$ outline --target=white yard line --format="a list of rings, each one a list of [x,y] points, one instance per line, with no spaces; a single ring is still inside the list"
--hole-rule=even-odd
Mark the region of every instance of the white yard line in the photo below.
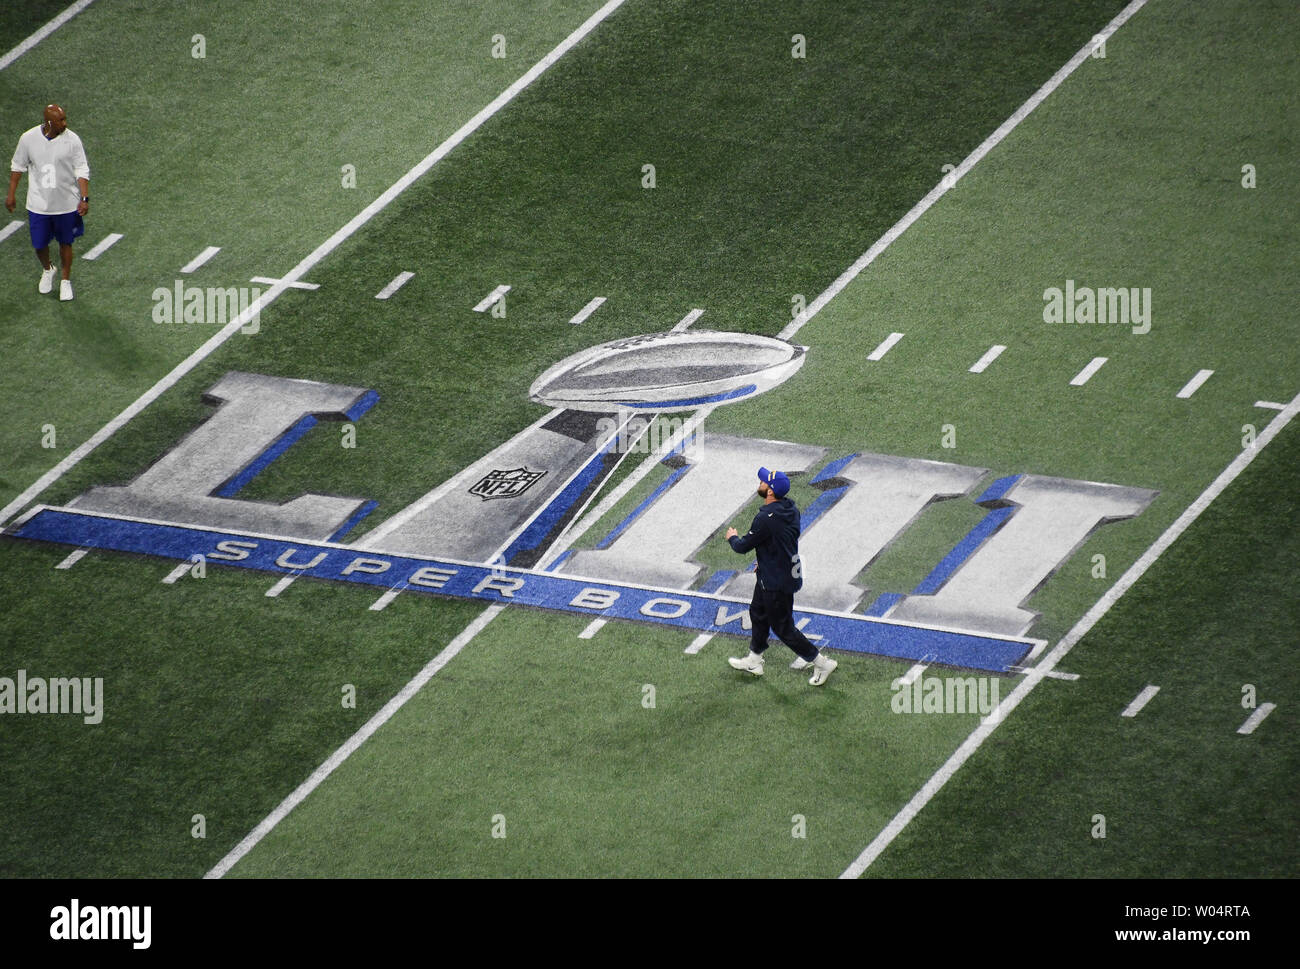
[[[277,278],[262,276],[255,276],[250,278],[250,282],[256,282],[274,286],[282,284],[284,288],[292,288],[304,290],[315,290],[319,289],[319,284],[310,283],[294,280],[277,279]]]
[[[179,564],[166,576],[162,580],[162,584],[174,584],[187,573],[193,564],[189,560]]]
[[[900,685],[905,687],[910,686],[922,675],[927,668],[926,663],[915,663],[899,680]]]
[[[208,246],[198,255],[183,267],[179,270],[183,274],[191,274],[210,260],[214,256],[221,251],[221,247],[213,246]]]
[[[84,260],[93,261],[97,259],[117,242],[125,236],[120,233],[110,233],[82,257]]]
[[[602,296],[598,296],[589,301],[578,313],[573,316],[569,322],[574,325],[579,325],[585,321],[597,309],[607,300]]]
[[[1208,379],[1216,371],[1209,369],[1202,369],[1180,390],[1176,396],[1180,399],[1186,399],[1191,397]]]
[[[1299,394],[1286,407],[1262,432],[1252,448],[1244,449],[1205,490],[1168,528],[1057,644],[1040,664],[1029,671],[1021,682],[971,734],[839,877],[855,878],[861,875],[985,741],[1006,717],[1047,675],[1070,650],[1146,572],[1150,567],[1205,510],[1249,465],[1262,450],[1290,421],[1300,409]]]
[[[7,68],[15,61],[68,21],[89,6],[95,0],[78,0],[15,47],[0,58],[0,70]]]
[[[694,308],[685,316],[672,328],[672,332],[682,332],[686,330],[704,314],[705,310],[701,308]]]
[[[1107,362],[1108,358],[1104,357],[1094,357],[1070,382],[1070,386],[1082,386],[1087,383],[1096,372]]]
[[[271,587],[265,592],[265,597],[278,597],[297,577],[301,573],[295,573],[285,576],[280,579]]]
[[[1159,691],[1160,687],[1152,685],[1148,685],[1140,692],[1120,714],[1121,717],[1134,718]]]
[[[410,271],[403,271],[387,284],[380,292],[376,294],[375,299],[382,300],[387,300],[412,278],[414,277],[414,273]]]
[[[54,567],[57,569],[64,570],[69,569],[89,552],[89,548],[78,548],[72,552]]]
[[[487,311],[511,289],[511,285],[499,285],[473,308],[474,311],[481,313]]]
[[[580,632],[578,638],[586,640],[592,639],[601,628],[606,624],[607,620],[601,619],[594,619],[591,623]]]
[[[690,655],[696,655],[713,638],[713,634],[705,633],[696,636],[691,643],[684,649],[684,653]]]
[[[20,220],[14,220],[7,225],[0,229],[0,243],[15,233],[26,224]]]
[[[985,371],[1007,348],[1002,345],[994,345],[973,365],[970,367],[968,372],[977,374]]]
[[[1253,712],[1237,731],[1238,734],[1245,735],[1251,734],[1268,715],[1275,709],[1276,705],[1272,703],[1263,703]]]
[[[904,334],[896,332],[892,333],[884,340],[868,355],[867,360],[872,361],[879,361],[903,338]]]
[[[243,328],[295,281],[311,270],[449,153],[503,108],[623,4],[624,0],[610,0],[550,52],[358,214],[295,266],[289,273],[136,400],[0,511],[0,527],[157,398],[173,386],[228,339]]]
[[[373,603],[369,607],[369,611],[381,611],[395,599],[405,586],[403,585],[399,586],[395,586],[384,593]]]
[[[1067,78],[1092,55],[1097,43],[1103,43],[1145,4],[1147,0],[1133,0],[1106,27],[1083,47],[1018,109],[978,146],[951,172],[946,174],[942,180],[825,290],[796,318],[777,335],[779,339],[789,340],[832,299],[840,292],[928,210],[944,194],[954,188],[965,175],[1043,102]]]
[[[494,618],[507,607],[495,604],[488,607],[408,682],[403,688],[289,795],[234,848],[203,877],[208,878],[221,878],[339,766],[385,723]]]
[[[1281,403],[1265,401],[1257,401],[1254,405],[1255,407],[1279,410],[1279,411],[1284,409],[1286,405]]]

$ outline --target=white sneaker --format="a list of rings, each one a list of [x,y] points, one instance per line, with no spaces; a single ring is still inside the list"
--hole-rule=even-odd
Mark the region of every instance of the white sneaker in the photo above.
[[[817,686],[823,685],[830,674],[838,665],[837,661],[826,656],[824,652],[819,652],[813,663],[814,672],[809,681],[810,685]]]
[[[735,669],[751,673],[756,676],[763,676],[764,662],[762,655],[751,652],[747,656],[739,658],[733,657],[728,659],[730,666]]]
[[[52,291],[56,270],[55,266],[42,271],[38,287],[38,292],[42,294],[47,294]]]
[[[800,657],[796,657],[790,665],[790,669],[798,671],[806,668],[811,665],[811,662]]]
[[[69,279],[61,279],[60,286],[59,301],[70,301],[74,299],[73,290]]]

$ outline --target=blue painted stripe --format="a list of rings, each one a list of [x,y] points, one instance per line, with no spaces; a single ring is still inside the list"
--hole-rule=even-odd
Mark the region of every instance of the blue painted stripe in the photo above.
[[[311,415],[305,415],[227,483],[214,492],[216,497],[230,498],[235,495],[317,424],[317,419]],[[350,420],[356,421],[381,399],[375,390],[368,390],[350,407],[342,413]]]
[[[709,396],[658,402],[632,402],[624,403],[620,406],[641,409],[668,409],[700,406],[710,403],[716,403],[735,399],[752,394],[757,390],[757,386],[752,384],[728,392]]]
[[[509,563],[518,553],[536,548],[540,545],[598,477],[605,473],[606,455],[617,446],[618,436],[614,435],[602,450],[592,457],[587,463],[549,503],[502,554],[501,561]]]
[[[236,475],[214,493],[218,497],[231,498],[316,425],[317,421],[313,415],[305,415]]]
[[[377,508],[378,502],[374,500],[368,500],[361,505],[356,512],[346,520],[341,527],[326,540],[332,542],[338,542],[360,522]]]
[[[375,390],[368,390],[358,401],[351,406],[348,410],[344,411],[344,415],[351,421],[356,421],[361,417],[380,400],[380,395]]]
[[[901,593],[885,593],[878,596],[864,611],[865,615],[873,617],[882,617],[896,604],[906,597]]]
[[[984,505],[1001,501],[1004,497],[1025,475],[1019,474],[1000,478],[995,481],[975,500],[976,504]]]
[[[985,541],[1000,528],[1005,521],[1014,514],[1017,509],[1013,507],[993,509],[960,541],[913,591],[915,595],[934,595],[952,575],[976,550]]]
[[[573,554],[574,549],[570,548],[557,558],[546,570],[549,572],[557,572],[561,564]]]
[[[837,477],[841,471],[860,455],[860,453],[855,453],[836,460],[825,466],[810,482],[814,484]]]
[[[820,495],[804,509],[801,515],[801,530],[805,531],[822,515],[831,508],[848,489],[847,485],[842,487],[829,489]]]
[[[143,522],[80,513],[73,509],[43,508],[3,540],[24,539],[150,555],[185,561],[204,554],[210,567],[224,565],[282,575],[305,575],[322,580],[348,582],[384,591],[405,584],[405,592],[550,609],[592,617],[654,623],[684,629],[749,637],[742,627],[744,602],[724,599],[737,609],[721,624],[718,598],[696,592],[655,589],[628,583],[571,577],[532,570],[504,568],[505,574],[520,581],[507,597],[491,580],[495,569],[488,565],[383,553],[309,541],[265,537],[189,526]],[[808,621],[803,630],[833,649],[1005,673],[1023,661],[1032,646],[1027,640],[933,629],[902,623],[889,623],[861,615],[832,615],[795,610],[795,622]],[[580,592],[594,583],[612,593],[609,607],[597,609],[573,605]],[[319,552],[325,555],[313,569],[284,568],[276,563],[289,553],[298,561],[311,561]],[[435,588],[428,584],[430,569],[437,569],[443,580]]]
[[[652,504],[691,467],[687,465],[677,469],[662,483],[601,541],[596,545],[596,549],[604,549],[608,547]]]
[[[703,594],[711,594],[720,590],[733,576],[737,574],[736,570],[719,570],[710,575],[697,591]]]

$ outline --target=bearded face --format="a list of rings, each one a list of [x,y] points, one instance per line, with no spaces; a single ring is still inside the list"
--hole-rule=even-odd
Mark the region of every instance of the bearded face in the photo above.
[[[767,499],[769,492],[769,486],[764,482],[760,481],[757,488],[757,493],[760,498]]]

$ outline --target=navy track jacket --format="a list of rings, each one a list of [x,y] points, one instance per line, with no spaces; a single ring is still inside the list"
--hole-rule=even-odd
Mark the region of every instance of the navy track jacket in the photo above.
[[[762,587],[769,590],[795,593],[802,587],[802,569],[798,554],[798,539],[801,530],[800,515],[796,504],[787,497],[760,507],[747,534],[730,538],[730,545],[738,553],[756,552],[758,580]]]

